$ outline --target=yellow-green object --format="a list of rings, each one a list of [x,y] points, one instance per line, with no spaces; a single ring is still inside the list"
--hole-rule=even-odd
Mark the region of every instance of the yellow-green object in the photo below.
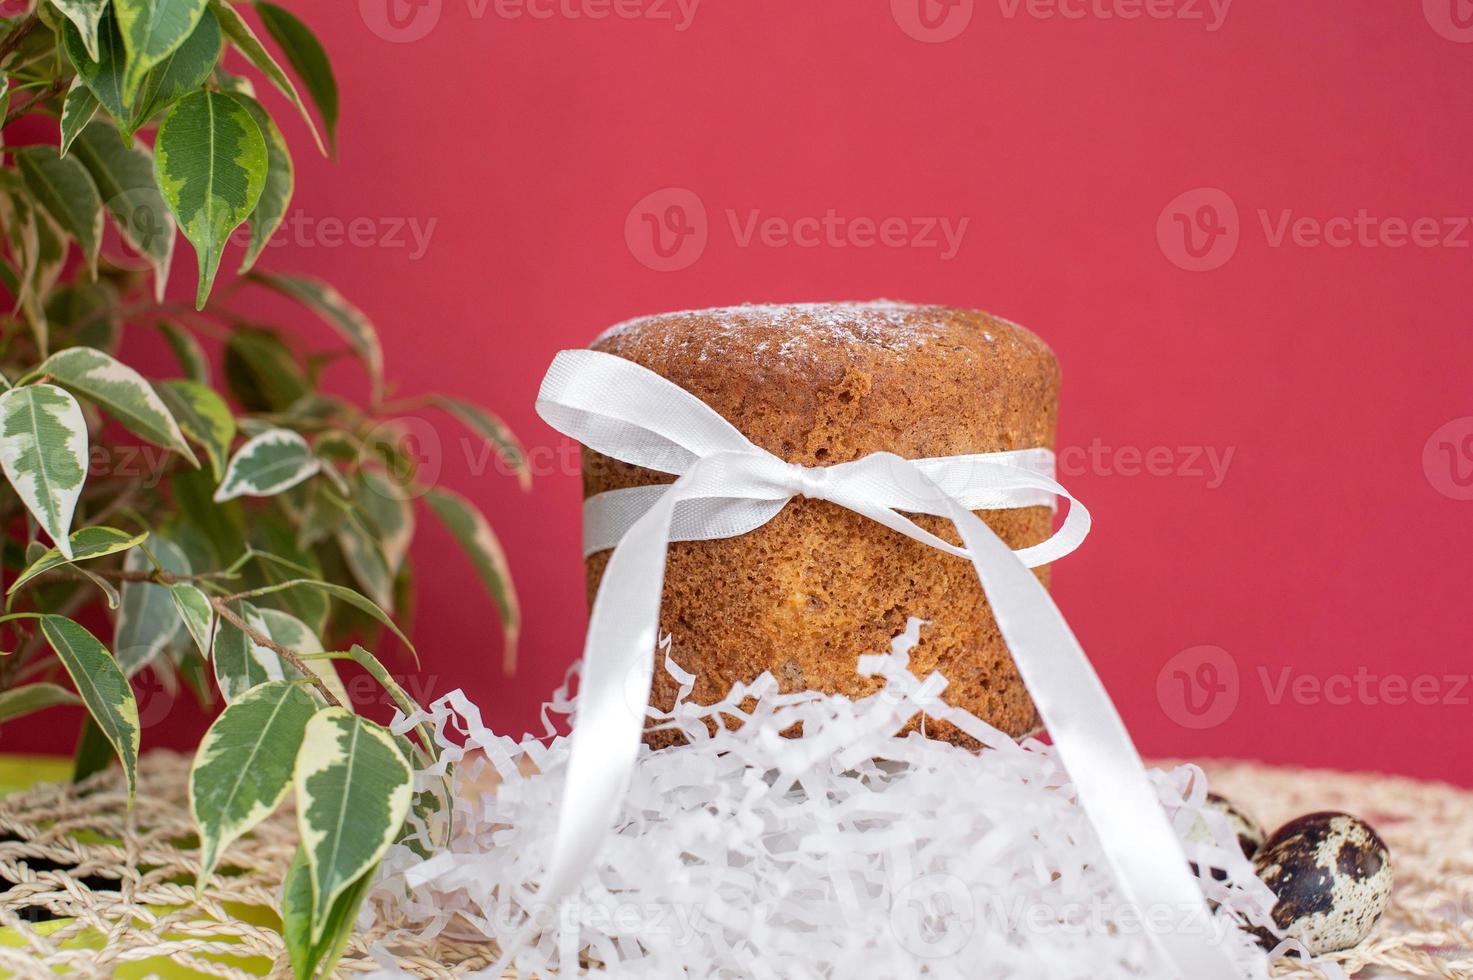
[[[0,755],[0,796],[26,788],[38,782],[70,779],[71,760],[63,757],[38,755]]]
[[[36,755],[0,755],[0,796],[26,789],[37,783],[71,779],[72,761],[62,757]],[[190,980],[214,976],[181,965],[165,957],[156,957],[114,965],[113,976],[127,980],[158,977],[164,980]],[[233,957],[223,954],[195,954],[206,960],[227,964],[239,970],[264,976],[271,970],[271,960],[261,956]],[[256,925],[279,929],[280,921],[274,910],[248,905],[227,905],[227,909],[236,919]],[[101,949],[107,938],[102,932],[89,929],[61,944],[63,949]],[[35,924],[31,928],[37,935],[50,936],[74,920],[62,918]],[[0,946],[19,949],[26,941],[12,929],[0,928]],[[180,906],[164,906],[154,910],[160,915],[179,910]],[[167,933],[164,938],[171,940],[186,940],[189,936]],[[11,972],[0,967],[0,980],[14,976]]]

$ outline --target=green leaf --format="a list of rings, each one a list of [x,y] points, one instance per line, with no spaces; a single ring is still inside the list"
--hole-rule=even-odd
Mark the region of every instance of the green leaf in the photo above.
[[[524,491],[531,488],[531,472],[526,453],[521,444],[509,427],[501,419],[477,405],[455,398],[437,395],[429,397],[430,402],[450,414],[488,442],[504,463],[516,473],[519,484]]]
[[[63,555],[58,548],[50,548],[25,568],[6,592],[8,597],[40,575],[70,563],[92,559],[125,551],[136,546],[148,538],[148,532],[133,534],[111,527],[98,526],[80,529],[69,536],[70,556]]]
[[[219,22],[213,13],[206,9],[191,33],[179,47],[148,73],[141,86],[129,129],[136,131],[145,125],[159,112],[186,95],[201,88],[218,62],[222,52],[223,44]]]
[[[73,783],[79,783],[93,775],[105,771],[117,758],[117,752],[92,715],[88,714],[84,719],[78,736],[74,753],[72,779]]]
[[[277,608],[261,607],[258,611],[271,639],[277,643],[299,654],[314,654],[324,652],[320,639],[304,622],[288,612]],[[350,705],[352,700],[331,660],[306,660],[307,666],[339,700],[343,705]]]
[[[73,78],[65,97],[60,120],[60,128],[61,134],[59,148],[61,155],[65,156],[75,138],[90,121],[96,113],[100,105],[95,95],[88,89],[79,74]]]
[[[256,122],[265,138],[268,157],[268,167],[262,194],[249,219],[251,235],[245,256],[239,271],[243,273],[249,271],[284,218],[293,193],[294,183],[294,170],[288,147],[282,134],[261,105],[252,98],[238,96]]]
[[[283,935],[295,977],[302,980],[315,976],[330,977],[337,962],[354,930],[357,913],[375,878],[377,864],[361,876],[333,904],[318,942],[312,943],[313,898],[311,874],[305,850],[298,846],[283,883],[282,905]]]
[[[311,477],[320,470],[320,463],[301,434],[285,429],[271,429],[248,440],[229,461],[224,478],[214,496],[216,503],[242,496],[273,496]]]
[[[168,587],[169,595],[184,626],[203,658],[210,658],[215,615],[209,599],[197,586],[189,583],[175,583]]]
[[[72,556],[68,533],[87,472],[88,436],[83,412],[73,397],[63,389],[45,383],[9,389],[0,394],[0,467],[29,511],[68,559]]]
[[[85,346],[106,350],[117,346],[122,327],[122,320],[117,290],[110,281],[103,280],[98,282],[75,281],[52,292],[46,304],[46,315],[58,347]]]
[[[324,937],[333,904],[354,882],[374,867],[394,840],[407,815],[412,795],[412,771],[388,732],[380,726],[359,717],[342,707],[321,709],[308,724],[295,765],[294,782],[297,797],[299,835],[307,855],[312,887],[311,941],[314,945]]]
[[[31,197],[19,175],[11,169],[0,169],[0,219],[17,266],[16,275],[17,286],[13,291],[17,308],[23,310],[34,334],[38,348],[44,353],[48,344],[48,327],[38,282],[51,259],[42,262],[43,249],[50,251],[54,243],[42,241],[41,230],[50,220],[31,202]],[[64,255],[65,247],[54,249]]]
[[[130,804],[135,790],[140,728],[135,698],[127,679],[119,665],[100,642],[82,626],[63,616],[47,614],[40,617],[42,632],[70,676],[77,691],[99,729],[113,747],[125,770]]]
[[[16,149],[14,153],[21,174],[37,201],[79,245],[83,251],[92,278],[96,278],[97,260],[102,234],[102,199],[86,168],[73,157],[62,158],[54,146],[34,145]]]
[[[411,502],[398,485],[384,473],[374,468],[361,468],[354,479],[354,500],[365,519],[365,523],[379,544],[391,574],[396,573],[404,562],[414,535],[414,510]]]
[[[255,5],[264,27],[281,48],[289,63],[303,82],[311,99],[321,114],[329,145],[335,154],[336,148],[335,138],[339,107],[338,89],[327,54],[310,29],[291,12],[264,0],[257,0]]]
[[[257,642],[248,634],[222,616],[216,616],[212,651],[215,676],[222,695],[227,702],[232,702],[259,685],[273,681],[298,679],[303,675],[270,648]],[[230,606],[251,628],[262,635],[269,636],[269,628],[258,609],[246,602],[235,602]]]
[[[229,844],[253,828],[277,809],[291,787],[294,764],[307,724],[318,708],[318,702],[296,682],[278,681],[256,687],[225,707],[202,739],[190,772],[189,789],[191,811],[200,830],[202,864],[197,878],[201,888]]]
[[[250,216],[264,188],[268,159],[265,139],[247,109],[232,95],[203,91],[185,97],[173,106],[160,126],[155,143],[155,160],[158,185],[179,226],[199,254],[200,276],[195,306],[202,309],[218,270],[220,259],[231,232]]]
[[[520,621],[519,605],[504,553],[491,527],[479,510],[465,498],[447,489],[437,488],[429,491],[426,497],[427,502],[470,559],[478,575],[500,612],[504,635],[503,667],[509,671],[514,668]]]
[[[148,150],[142,146],[128,147],[115,127],[99,121],[85,127],[77,141],[75,154],[90,174],[122,240],[148,262],[154,272],[154,298],[161,303],[174,252],[175,223],[167,205],[155,182],[153,160]]]
[[[137,372],[112,356],[93,348],[73,347],[58,352],[46,360],[38,370],[51,376],[62,385],[105,409],[131,432],[155,444],[179,453],[196,466],[200,464],[186,442],[177,422],[153,387]]]
[[[219,20],[223,31],[233,45],[284,94],[289,98],[307,124],[320,151],[326,156],[327,150],[315,121],[303,102],[293,82],[260,41],[249,25],[231,5],[223,0],[212,0],[211,7]]]
[[[123,41],[110,5],[102,11],[97,34],[96,51],[89,51],[87,40],[74,24],[65,24],[62,33],[62,47],[83,82],[101,104],[121,124],[126,124],[129,114],[125,105],[123,75],[126,58]]]
[[[226,343],[224,362],[224,375],[230,390],[245,410],[255,412],[284,412],[312,391],[312,385],[303,372],[300,357],[274,332],[268,329],[252,327],[240,327],[231,331]]]
[[[418,661],[417,650],[388,614],[372,600],[350,588],[330,582],[314,579],[298,578],[251,590],[247,595],[251,597],[262,596],[300,588],[305,588],[319,591],[348,604],[365,613],[394,634]]]
[[[145,76],[183,44],[194,30],[206,8],[207,0],[113,0],[113,6],[127,55],[124,77],[124,104],[132,105]]]
[[[227,404],[213,389],[197,381],[181,379],[174,379],[160,382],[157,391],[170,409],[184,434],[204,449],[216,479],[223,478],[226,458],[236,432],[236,421]]]
[[[130,677],[155,660],[160,652],[177,640],[185,628],[168,586],[149,582],[124,582],[120,589],[120,604],[115,618],[113,648],[125,674]],[[147,549],[162,569],[176,575],[189,575],[192,571],[191,564],[181,548],[168,539],[155,536]],[[141,548],[129,552],[124,561],[126,571],[155,571],[155,564]]]
[[[207,385],[210,383],[210,370],[208,358],[195,336],[187,330],[167,321],[159,321],[157,325],[184,373],[187,379]]]
[[[308,278],[262,273],[254,273],[252,279],[297,301],[315,313],[341,336],[367,368],[373,385],[374,400],[381,398],[383,383],[383,353],[377,331],[367,316],[327,283]]]
[[[356,515],[350,514],[347,519],[338,529],[335,538],[352,575],[367,594],[380,606],[391,612],[394,604],[393,583],[393,572],[379,543]]]
[[[99,26],[107,6],[107,0],[50,0],[52,6],[58,10],[75,26],[85,50],[94,62],[99,59]]]
[[[79,704],[79,699],[73,693],[55,684],[43,682],[15,688],[0,692],[0,724],[53,706]]]

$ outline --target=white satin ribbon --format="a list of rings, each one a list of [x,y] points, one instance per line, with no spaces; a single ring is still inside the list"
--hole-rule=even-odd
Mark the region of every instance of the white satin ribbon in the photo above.
[[[1169,963],[1187,980],[1225,980],[1239,976],[1222,946],[1188,863],[1111,700],[1057,607],[1029,568],[1069,553],[1084,539],[1090,523],[1087,511],[1052,479],[1052,453],[1040,450],[909,461],[888,452],[822,468],[792,465],[754,444],[711,408],[672,382],[632,362],[599,351],[577,350],[558,353],[541,386],[536,408],[550,425],[606,456],[678,477],[672,484],[599,494],[586,503],[587,549],[614,547],[591,612],[564,795],[548,875],[540,888],[546,902],[557,902],[578,886],[615,821],[641,744],[656,646],[668,542],[728,537],[754,529],[772,518],[795,496],[827,500],[941,551],[971,560],[1007,646],[1074,784],[1080,804],[1095,829],[1122,892]],[[1014,553],[972,510],[1036,505],[1056,495],[1072,501],[1064,523],[1050,540]],[[918,526],[900,512],[945,516],[956,526],[964,545],[958,548]]]

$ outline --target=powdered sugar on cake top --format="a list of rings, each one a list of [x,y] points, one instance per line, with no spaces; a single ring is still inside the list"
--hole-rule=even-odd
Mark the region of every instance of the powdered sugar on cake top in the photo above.
[[[810,357],[838,345],[859,344],[880,348],[903,356],[941,338],[944,328],[929,313],[942,308],[887,300],[863,302],[778,304],[753,304],[655,315],[631,319],[607,329],[595,339],[594,345],[656,325],[662,327],[661,342],[668,348],[688,350],[701,361],[743,350],[785,358]],[[695,317],[700,319],[700,331],[671,330],[668,326]],[[996,343],[990,332],[982,334],[987,343]]]

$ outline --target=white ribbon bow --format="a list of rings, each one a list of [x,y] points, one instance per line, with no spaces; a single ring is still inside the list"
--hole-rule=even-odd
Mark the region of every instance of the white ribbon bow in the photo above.
[[[1060,611],[1029,568],[1068,554],[1084,539],[1090,524],[1087,511],[1052,479],[1053,453],[1042,449],[910,461],[886,452],[823,468],[792,465],[754,444],[705,403],[665,378],[622,358],[586,349],[558,353],[540,388],[537,411],[550,425],[601,454],[678,477],[672,484],[605,492],[585,502],[585,548],[588,553],[613,547],[590,617],[565,789],[543,900],[552,903],[568,895],[586,873],[618,815],[643,736],[643,707],[649,697],[668,542],[736,536],[767,523],[795,496],[826,500],[949,554],[971,560],[999,627],[1124,894],[1179,975],[1190,980],[1225,980],[1239,976],[1214,933],[1202,895],[1119,715]],[[1050,540],[1014,553],[972,510],[1034,506],[1058,496],[1072,501],[1064,523]],[[965,544],[957,548],[920,527],[899,512],[949,517]],[[1171,928],[1155,928],[1168,915]]]

